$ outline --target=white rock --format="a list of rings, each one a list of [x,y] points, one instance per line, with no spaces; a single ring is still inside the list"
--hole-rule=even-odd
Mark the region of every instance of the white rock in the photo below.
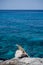
[[[43,61],[42,63],[43,59],[43,58],[29,58],[17,59],[13,58],[13,59],[2,62],[0,65],[43,65]]]
[[[23,58],[18,61],[26,63],[31,63],[37,59],[34,58]]]

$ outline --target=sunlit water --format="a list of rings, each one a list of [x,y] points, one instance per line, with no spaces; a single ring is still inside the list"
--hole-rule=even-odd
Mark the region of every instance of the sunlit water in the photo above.
[[[0,10],[0,60],[1,58],[4,59],[9,59],[14,57],[15,52],[17,48],[15,45],[18,44],[20,44],[31,57],[43,57],[43,11],[22,11],[24,10],[20,11],[21,10],[17,11],[10,11],[12,10],[9,11],[5,10],[7,11],[3,10],[5,11]]]

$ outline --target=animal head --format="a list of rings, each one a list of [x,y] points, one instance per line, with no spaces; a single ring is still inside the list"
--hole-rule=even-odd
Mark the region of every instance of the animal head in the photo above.
[[[21,57],[23,53],[22,52],[21,50],[17,50],[15,54],[16,59],[17,58]]]

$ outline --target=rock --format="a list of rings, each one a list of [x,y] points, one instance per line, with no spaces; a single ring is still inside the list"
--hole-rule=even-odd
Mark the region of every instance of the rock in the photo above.
[[[16,58],[14,58],[10,60],[6,60],[6,61],[0,62],[0,65],[43,65],[43,58],[23,58],[23,59],[16,59]],[[28,62],[27,61],[28,61]],[[27,63],[26,62],[27,62]]]

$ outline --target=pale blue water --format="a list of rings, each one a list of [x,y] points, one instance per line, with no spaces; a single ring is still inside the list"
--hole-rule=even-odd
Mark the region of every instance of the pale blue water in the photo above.
[[[21,10],[20,12],[20,10],[18,11],[14,10],[16,11],[6,10],[7,11],[3,10],[5,11],[0,10],[0,58],[9,59],[15,56],[14,55],[14,54],[17,48],[15,45],[18,44],[20,44],[31,57],[43,57],[43,11],[33,11],[35,10],[31,11],[28,11],[24,10],[26,11]]]

